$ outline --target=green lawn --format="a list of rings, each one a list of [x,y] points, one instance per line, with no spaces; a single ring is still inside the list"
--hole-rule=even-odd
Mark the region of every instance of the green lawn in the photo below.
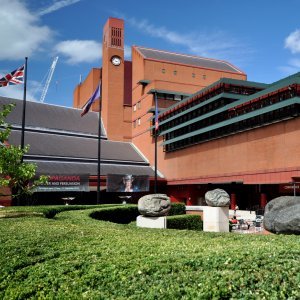
[[[206,233],[197,231],[148,229],[137,228],[133,225],[122,225],[91,219],[88,214],[93,210],[78,210],[59,213],[54,219],[47,219],[41,216],[24,216],[16,218],[0,218],[0,299],[133,299],[300,299],[300,237],[291,235],[245,235],[230,233]]]

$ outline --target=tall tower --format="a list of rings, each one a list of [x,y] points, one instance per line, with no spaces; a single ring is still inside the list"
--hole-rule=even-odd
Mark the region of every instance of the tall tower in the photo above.
[[[130,135],[127,128],[131,128],[129,123],[125,120],[126,116],[124,104],[124,71],[125,67],[124,56],[124,20],[113,18],[109,18],[104,27],[103,34],[103,44],[102,67],[102,117],[107,133],[108,138],[111,140],[127,140]]]

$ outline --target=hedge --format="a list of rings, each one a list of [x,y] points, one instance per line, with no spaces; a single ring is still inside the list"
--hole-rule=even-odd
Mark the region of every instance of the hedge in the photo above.
[[[203,230],[203,223],[199,215],[178,215],[176,216],[168,216],[167,219],[167,228],[170,229],[179,229],[198,230]]]
[[[181,203],[171,203],[171,208],[168,215],[171,216],[175,215],[179,215],[186,214],[186,209],[185,204]]]
[[[59,213],[54,219],[40,218],[11,218],[1,219],[0,244],[0,299],[6,300],[23,299],[175,299],[286,299],[294,300],[300,299],[300,258],[299,237],[292,235],[262,235],[223,233],[209,233],[201,231],[157,230],[133,227],[126,225],[94,220],[88,216],[94,209],[89,210],[67,211]]]
[[[90,213],[90,217],[94,219],[112,222],[120,224],[129,224],[130,222],[135,221],[138,215],[140,215],[140,214],[136,205],[126,205],[122,206],[117,206],[113,207],[103,208],[100,210],[94,211]]]

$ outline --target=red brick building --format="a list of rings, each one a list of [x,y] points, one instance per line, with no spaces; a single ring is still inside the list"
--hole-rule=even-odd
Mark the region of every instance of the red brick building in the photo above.
[[[136,46],[132,46],[132,61],[126,61],[124,57],[124,20],[110,18],[104,26],[102,67],[91,70],[84,82],[77,86],[74,92],[74,107],[82,108],[100,81],[102,88],[102,118],[105,132],[109,140],[132,142],[154,167],[154,126],[155,96],[157,99],[159,112],[158,161],[158,176],[166,180],[166,191],[173,201],[182,201],[190,205],[202,204],[205,191],[214,188],[224,188],[231,196],[232,207],[238,204],[240,208],[251,209],[263,208],[268,200],[279,195],[297,192],[296,184],[300,175],[300,152],[299,125],[300,77],[299,73],[271,84],[266,84],[248,81],[246,74],[228,62]],[[94,103],[93,110],[98,111],[99,103]]]

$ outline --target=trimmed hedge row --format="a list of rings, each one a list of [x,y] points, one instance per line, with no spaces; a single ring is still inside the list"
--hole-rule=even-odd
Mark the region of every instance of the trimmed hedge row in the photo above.
[[[66,211],[77,210],[82,210],[94,208],[99,208],[99,205],[92,206],[86,205],[64,205],[60,206],[51,206],[49,207],[45,206],[40,209],[40,210],[46,218],[52,219],[53,218],[59,213]]]
[[[141,215],[140,214],[137,205],[133,205],[117,206],[102,208],[101,206],[101,210],[98,210],[91,213],[90,216],[91,217],[98,220],[108,221],[120,224],[128,224],[131,222],[136,221],[137,216]],[[185,205],[181,203],[172,203],[168,218],[171,216],[177,215],[181,215],[185,214]]]
[[[128,224],[133,221],[135,221],[138,215],[140,215],[140,214],[136,205],[126,205],[124,206],[117,206],[105,208],[103,208],[100,210],[95,211],[91,212],[89,216],[94,219],[105,221],[107,221],[120,224]]]
[[[97,208],[116,206],[117,204],[109,204],[105,205],[73,205],[41,206],[25,206],[9,207],[1,209],[0,214],[0,218],[9,218],[38,216],[43,216],[49,219],[53,219],[57,214],[66,211],[79,210],[83,210]]]
[[[167,217],[167,228],[170,229],[178,229],[183,230],[181,229],[194,230],[198,230],[202,231],[203,229],[203,223],[199,215],[178,215],[176,216],[171,216]]]
[[[186,210],[185,205],[184,203],[171,203],[171,208],[168,215],[171,216],[175,215],[179,215],[186,214]]]

